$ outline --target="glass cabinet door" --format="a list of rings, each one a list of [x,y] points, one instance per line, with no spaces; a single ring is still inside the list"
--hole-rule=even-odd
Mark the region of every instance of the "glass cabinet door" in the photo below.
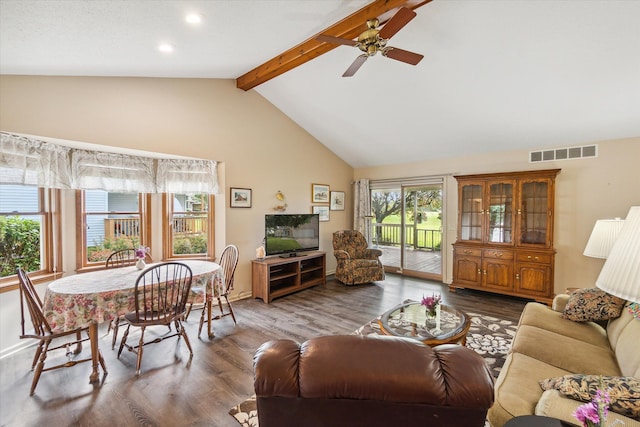
[[[550,219],[549,204],[550,202],[549,193],[551,185],[549,180],[542,180],[522,181],[520,192],[520,231],[519,240],[521,244],[526,244],[548,246],[549,237],[549,223]]]
[[[488,207],[487,211],[488,217],[488,221],[487,242],[494,243],[513,243],[514,205],[514,189],[515,183],[512,181],[505,181],[501,182],[489,183],[488,192]]]
[[[474,241],[482,241],[482,236],[483,216],[484,212],[483,203],[483,195],[484,185],[481,183],[471,183],[462,185],[460,197],[460,222],[459,227],[461,240]]]

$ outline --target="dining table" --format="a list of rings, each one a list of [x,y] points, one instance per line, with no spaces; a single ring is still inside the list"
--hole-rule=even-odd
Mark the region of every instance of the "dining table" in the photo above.
[[[137,278],[144,270],[160,263],[149,263],[142,271],[135,266],[120,267],[70,275],[53,281],[48,284],[43,303],[43,312],[53,330],[71,330],[81,327],[94,325],[96,332],[98,323],[109,322],[135,310],[135,286]],[[188,265],[192,272],[192,284],[188,302],[192,304],[205,303],[208,314],[207,329],[209,338],[213,338],[212,324],[212,299],[220,295],[223,287],[224,279],[220,265],[212,261],[180,259],[175,261]],[[91,383],[97,381],[99,375],[96,363],[90,378]]]

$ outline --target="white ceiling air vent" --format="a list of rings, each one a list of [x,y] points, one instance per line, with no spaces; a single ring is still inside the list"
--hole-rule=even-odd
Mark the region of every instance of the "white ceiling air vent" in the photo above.
[[[552,161],[567,160],[586,158],[593,158],[597,157],[598,147],[597,145],[590,145],[586,146],[553,149],[534,151],[529,152],[529,162],[532,163]]]

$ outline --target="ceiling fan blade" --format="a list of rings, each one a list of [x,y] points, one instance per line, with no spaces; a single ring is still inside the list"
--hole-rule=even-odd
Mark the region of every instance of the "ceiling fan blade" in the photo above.
[[[389,57],[389,58],[403,62],[413,65],[417,65],[424,57],[424,55],[419,54],[401,49],[392,47],[386,47],[382,52],[383,56]]]
[[[321,34],[315,37],[316,40],[329,43],[343,45],[356,46],[357,42],[357,41]]]
[[[364,63],[368,59],[368,55],[364,54],[358,56],[355,60],[350,66],[344,73],[341,77],[349,77],[353,76]]]
[[[379,36],[384,39],[389,39],[394,35],[401,29],[418,14],[409,8],[403,7],[383,26],[379,33]]]

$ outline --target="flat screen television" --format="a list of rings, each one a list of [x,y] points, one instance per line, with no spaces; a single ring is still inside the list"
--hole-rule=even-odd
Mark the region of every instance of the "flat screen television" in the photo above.
[[[319,214],[267,214],[265,217],[265,250],[266,256],[279,255],[283,257],[291,257],[296,256],[298,252],[310,251],[319,249]]]

